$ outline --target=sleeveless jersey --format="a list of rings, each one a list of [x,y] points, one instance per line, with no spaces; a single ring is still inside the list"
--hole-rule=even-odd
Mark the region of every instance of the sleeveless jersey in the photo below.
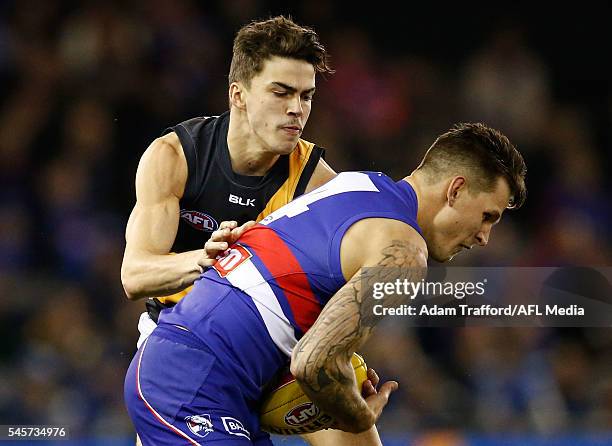
[[[262,177],[254,177],[235,174],[232,170],[227,141],[229,122],[229,111],[218,117],[200,117],[191,119],[167,129],[164,133],[175,132],[180,140],[188,164],[188,176],[183,196],[179,203],[180,207],[180,217],[178,230],[171,252],[182,252],[203,248],[204,244],[221,221],[234,220],[241,224],[250,220],[258,221],[294,198],[303,194],[319,160],[324,155],[324,150],[312,143],[300,139],[295,150],[291,154],[281,156],[268,173]],[[171,303],[179,300],[191,289],[189,288],[174,295],[158,299],[165,303]]]
[[[340,245],[345,232],[357,221],[368,218],[387,218],[402,221],[421,233],[417,223],[417,197],[411,186],[403,180],[396,183],[381,173],[345,172],[331,181],[274,212],[244,234],[213,267],[206,271],[195,284],[193,291],[175,307],[160,314],[160,332],[181,332],[203,343],[227,364],[233,379],[246,393],[255,398],[277,370],[286,364],[296,343],[313,324],[327,302],[346,282],[340,265]]]

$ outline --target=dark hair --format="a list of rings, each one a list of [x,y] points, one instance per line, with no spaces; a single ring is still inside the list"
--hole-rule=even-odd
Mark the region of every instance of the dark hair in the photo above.
[[[527,194],[525,182],[527,168],[522,155],[502,133],[481,123],[461,123],[455,125],[447,132],[439,136],[427,152],[419,168],[430,176],[444,172],[458,173],[466,170],[473,173],[468,184],[472,186],[473,190],[490,192],[494,189],[498,176],[505,178],[510,188],[512,195],[508,208],[518,208],[522,206]]]
[[[306,61],[312,65],[317,73],[334,73],[328,63],[328,56],[324,47],[320,42],[315,31],[310,28],[299,26],[290,19],[283,16],[278,16],[264,21],[254,21],[241,28],[234,39],[232,59],[229,76],[230,83],[239,81],[249,85],[251,79],[263,69],[264,62],[273,56],[283,57]]]

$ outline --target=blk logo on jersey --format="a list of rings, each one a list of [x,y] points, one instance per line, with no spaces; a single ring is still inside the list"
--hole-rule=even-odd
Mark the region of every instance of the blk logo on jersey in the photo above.
[[[188,223],[194,228],[200,231],[208,232],[212,232],[216,230],[218,226],[216,220],[207,214],[198,211],[188,210],[181,210],[180,216]]]
[[[252,253],[243,246],[239,244],[235,244],[232,248],[225,252],[223,257],[220,258],[213,266],[213,267],[221,277],[225,277],[248,259],[252,257]]]
[[[255,200],[254,198],[250,198],[246,199],[232,194],[229,194],[229,202],[235,204],[237,204],[243,206],[251,206],[255,207]]]
[[[227,432],[232,435],[243,436],[250,440],[250,434],[248,430],[244,428],[244,427],[240,421],[232,417],[221,417],[222,421]]]
[[[201,415],[189,416],[185,418],[186,425],[192,433],[202,438],[207,436],[211,432],[213,432],[213,425],[209,414],[201,414]]]

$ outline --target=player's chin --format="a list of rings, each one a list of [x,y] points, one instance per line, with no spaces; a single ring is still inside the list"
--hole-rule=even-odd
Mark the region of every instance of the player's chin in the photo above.
[[[429,257],[430,257],[437,262],[441,263],[445,263],[450,261],[455,257],[456,253],[435,253],[429,252]]]
[[[278,143],[276,147],[277,147],[277,153],[281,155],[286,155],[292,153],[295,148],[297,144],[299,138],[286,138]]]

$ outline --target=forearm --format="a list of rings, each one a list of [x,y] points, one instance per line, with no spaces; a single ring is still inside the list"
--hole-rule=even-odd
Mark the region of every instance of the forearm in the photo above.
[[[122,265],[121,276],[123,286],[127,296],[131,301],[147,297],[166,296],[178,292],[192,284],[201,274],[201,267],[197,264],[203,253],[203,249],[176,254],[155,255],[147,254],[126,254]]]
[[[321,410],[329,414],[333,414],[334,418],[342,430],[354,433],[364,432],[372,427],[376,420],[376,416],[369,407],[357,388],[354,372],[349,359],[339,358],[330,360],[319,368],[313,368],[304,375],[296,378],[304,391]]]
[[[354,371],[350,361],[351,356],[358,346],[371,332],[372,328],[360,323],[360,296],[361,281],[354,278],[335,296],[333,305],[326,306],[314,325],[301,339],[292,352],[291,371],[307,395],[324,411],[333,415],[342,430],[357,433],[368,429],[376,422],[376,417],[362,397],[356,384]]]

